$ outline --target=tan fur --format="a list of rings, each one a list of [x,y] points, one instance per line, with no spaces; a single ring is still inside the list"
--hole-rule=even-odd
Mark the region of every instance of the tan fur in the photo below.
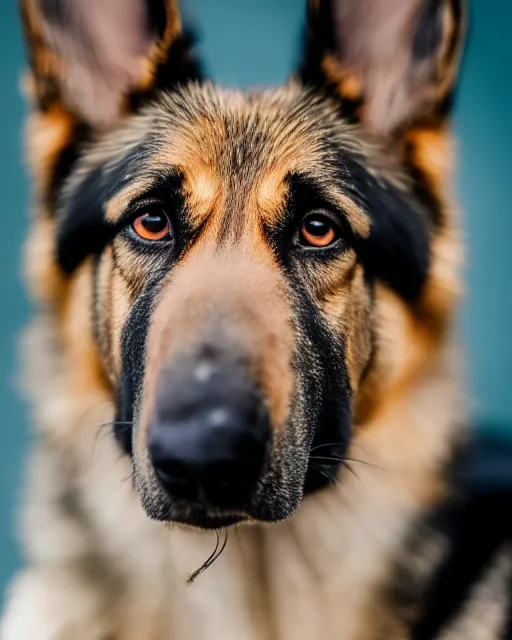
[[[60,58],[68,45],[44,25],[35,0],[25,0],[25,23],[34,58],[33,96],[40,110],[31,116],[29,160],[35,181],[38,209],[26,251],[28,281],[41,307],[25,339],[26,391],[32,402],[38,437],[31,456],[21,530],[28,566],[13,582],[0,626],[0,640],[335,640],[407,640],[406,621],[389,602],[390,581],[401,559],[419,575],[429,577],[447,550],[440,539],[430,538],[422,552],[409,559],[405,542],[415,523],[450,494],[444,471],[460,439],[466,414],[454,320],[462,289],[460,275],[463,258],[457,209],[450,194],[451,141],[444,120],[422,121],[426,109],[445,95],[454,80],[459,52],[446,53],[459,28],[449,10],[445,13],[437,82],[415,85],[428,75],[429,62],[412,78],[409,52],[387,67],[395,47],[406,52],[419,0],[406,6],[385,0],[342,3],[349,13],[336,15],[345,39],[323,58],[321,68],[343,97],[358,102],[359,126],[340,121],[338,100],[315,94],[295,80],[278,90],[246,95],[197,84],[163,94],[137,114],[130,114],[127,93],[154,89],[157,65],[165,60],[182,27],[173,0],[166,2],[167,19],[160,43],[122,33],[118,42],[131,40],[128,73],[116,77],[100,112],[88,101],[81,110],[67,95],[73,85]],[[313,268],[301,262],[299,277],[324,324],[343,345],[354,424],[346,461],[331,485],[304,498],[294,515],[272,525],[251,520],[228,529],[225,553],[189,587],[186,581],[215,548],[215,532],[149,520],[133,483],[156,482],[147,447],[159,373],[176,365],[220,325],[225,333],[211,335],[245,354],[269,408],[276,453],[284,438],[292,402],[302,402],[291,360],[308,340],[304,327],[293,325],[292,288],[262,228],[280,223],[289,191],[287,176],[297,172],[322,185],[325,198],[343,213],[353,234],[363,241],[372,233],[372,219],[349,195],[349,185],[328,175],[321,134],[333,136],[342,151],[355,155],[369,175],[403,195],[412,192],[414,178],[403,169],[404,158],[413,165],[440,204],[440,218],[428,228],[431,257],[425,284],[417,300],[406,300],[382,280],[369,289],[355,248]],[[89,256],[70,274],[56,265],[58,221],[51,216],[48,192],[55,163],[74,135],[79,116],[87,116],[98,138],[87,144],[59,194],[65,202],[77,195],[84,179],[98,167],[108,173],[144,139],[148,145],[148,155],[137,159],[137,180],[103,205],[107,221],[116,224],[129,213],[132,200],[170,170],[181,172],[188,224],[199,234],[170,270],[158,255],[138,253],[124,236],[116,236],[98,256]],[[152,308],[133,460],[122,452],[111,433],[122,366],[123,328],[141,290],[156,273],[161,285]],[[512,572],[506,548],[439,640],[492,640],[504,622],[504,601],[492,606],[493,593],[502,594]],[[364,41],[370,31],[380,30],[364,50],[346,42],[351,29]],[[54,81],[60,92],[45,111],[40,107]],[[488,604],[486,630],[474,620]],[[405,124],[400,140],[383,136]],[[322,0],[311,1],[312,12],[319,10]],[[296,439],[304,446],[307,435],[299,432]],[[291,462],[298,467],[304,463],[298,454]]]
[[[408,306],[384,286],[378,287],[376,311],[378,358],[358,397],[363,406],[367,385],[371,386],[371,411],[365,406],[349,456],[375,466],[355,464],[356,478],[343,468],[337,485],[307,499],[291,521],[271,526],[241,527],[231,532],[226,553],[193,587],[185,587],[186,577],[209,556],[215,537],[149,522],[130,483],[130,462],[120,458],[115,444],[99,425],[114,419],[109,384],[100,367],[89,316],[90,262],[86,262],[68,283],[57,316],[48,321],[47,334],[36,339],[48,351],[41,360],[42,374],[35,387],[35,402],[42,431],[58,443],[58,449],[45,451],[37,466],[69,464],[72,482],[95,526],[94,536],[78,534],[63,568],[62,589],[52,593],[56,607],[63,607],[70,617],[60,621],[69,637],[78,638],[83,627],[92,630],[83,640],[110,634],[126,640],[158,640],[205,637],[272,639],[331,637],[342,624],[346,639],[372,638],[365,630],[366,613],[388,573],[390,563],[411,520],[444,493],[437,471],[448,453],[461,407],[454,356],[446,332],[431,334],[429,324],[411,314]],[[276,403],[271,409],[277,424],[282,420],[289,392],[286,314],[282,312],[276,268],[249,224],[244,233],[250,234],[249,253],[213,257],[208,244],[215,236],[211,228],[169,282],[169,303],[164,297],[153,329],[168,334],[166,357],[174,350],[172,338],[183,334],[180,328],[198,326],[211,312],[207,300],[220,288],[228,309],[245,322],[265,373],[263,379]],[[26,532],[34,568],[20,582],[11,599],[1,640],[17,640],[30,632],[31,619],[43,618],[52,629],[53,619],[40,595],[57,577],[44,569],[50,557],[58,556],[67,521],[40,474],[36,470]],[[344,322],[349,340],[348,361],[355,389],[369,341],[357,329],[366,312],[360,277],[349,255],[323,280],[324,313],[331,323]],[[110,340],[119,343],[119,332],[130,306],[130,292],[139,277],[130,252],[117,247],[119,267],[124,275],[112,273],[111,253],[105,254],[103,295],[113,309],[110,315]],[[453,259],[458,236],[445,234],[446,249],[434,255],[433,274],[438,273],[439,294],[429,293],[435,305],[456,275],[459,261]],[[101,588],[91,589],[91,578],[74,566],[87,544],[101,566],[116,568]],[[215,197],[215,191],[198,184],[190,184],[191,203]],[[42,255],[52,256],[53,237],[46,236],[49,247],[28,259],[38,261],[37,270],[46,268]],[[170,139],[168,149],[184,162],[184,141]],[[239,277],[244,283],[243,295],[226,296]],[[50,377],[43,362],[58,362],[58,372]],[[40,536],[41,516],[45,512],[48,529]],[[254,297],[263,301],[258,309],[247,306]],[[229,94],[228,108],[243,109]],[[119,353],[114,351],[112,370],[119,369]],[[265,197],[261,210],[280,199]],[[263,323],[254,321],[254,313],[267,316]],[[262,263],[256,273],[249,268],[253,261]],[[30,620],[22,613],[30,606],[34,612]],[[51,348],[55,339],[60,346],[59,354]],[[297,150],[291,146],[289,158],[291,163]],[[60,637],[49,629],[48,640]],[[158,339],[153,348],[162,353]],[[265,335],[254,330],[268,327]]]
[[[63,606],[72,621],[67,632],[80,639],[80,628],[93,629],[103,624],[103,630],[127,640],[158,640],[196,638],[292,638],[319,639],[334,634],[342,623],[345,637],[358,639],[373,595],[387,575],[386,559],[391,558],[410,519],[439,495],[437,465],[448,452],[454,422],[460,422],[460,396],[452,369],[453,353],[449,351],[430,361],[429,368],[405,395],[397,395],[388,410],[367,427],[360,428],[349,456],[373,464],[355,466],[357,478],[343,469],[338,485],[305,501],[299,513],[288,522],[261,528],[241,528],[231,532],[225,555],[190,588],[185,580],[208,556],[214,543],[214,533],[197,533],[148,521],[129,482],[122,482],[129,474],[129,461],[118,458],[117,447],[105,433],[98,433],[99,423],[111,419],[113,409],[92,392],[87,406],[71,390],[67,402],[59,402],[54,390],[55,378],[49,379],[44,367],[36,388],[45,389],[37,403],[39,415],[50,417],[50,424],[67,423],[75,434],[71,466],[73,476],[81,486],[86,507],[95,512],[97,551],[107,564],[119,567],[122,591],[107,588],[100,598],[110,615],[104,622],[96,604],[97,590],[88,595],[89,588],[67,562],[66,588],[53,597],[66,597]],[[52,509],[45,536],[32,537],[34,526],[41,532],[41,517],[55,501],[44,493],[56,483],[36,481],[31,490],[33,510],[27,511],[27,528],[32,556],[39,563],[59,554],[67,521]],[[20,597],[14,598],[1,632],[7,640],[25,637],[14,631],[49,613],[35,588],[20,587]],[[26,580],[48,589],[52,583],[52,575],[33,570]],[[36,327],[35,344],[47,345],[53,328]],[[67,545],[69,556],[81,553],[80,534],[70,532],[72,544]],[[33,474],[41,479],[39,469],[53,458],[44,455]],[[21,607],[33,607],[32,617],[23,616]],[[55,361],[55,354],[50,351],[41,362]],[[51,332],[43,342],[41,332]],[[84,640],[97,636],[85,635]]]
[[[346,69],[340,68],[339,62],[334,55],[326,55],[322,62],[322,67],[325,74],[329,81],[337,85],[339,93],[343,98],[351,100],[360,100],[362,97],[362,85],[360,79],[352,72]]]
[[[36,184],[45,187],[50,181],[54,165],[61,151],[70,140],[73,134],[73,120],[61,106],[55,105],[47,113],[33,113],[28,120],[26,130],[26,151],[30,167]],[[41,192],[38,197],[44,199],[45,193]]]
[[[155,311],[154,321],[150,334],[147,361],[147,375],[153,378],[158,369],[168,363],[177,362],[200,342],[216,320],[227,320],[229,329],[228,345],[235,350],[240,342],[251,357],[255,377],[259,380],[270,402],[269,408],[275,425],[280,427],[287,414],[293,384],[290,366],[291,339],[287,307],[283,295],[285,284],[276,267],[265,257],[230,250],[220,254],[205,243],[199,243],[172,275],[161,296],[161,301]],[[145,420],[141,418],[143,432],[146,428]],[[260,301],[256,309],[253,304],[254,299]],[[149,396],[154,392],[149,384]]]
[[[377,311],[381,364],[376,363],[371,402],[380,408],[360,424],[349,456],[376,466],[357,465],[357,478],[343,470],[338,485],[306,500],[297,515],[288,522],[269,527],[241,528],[231,533],[227,552],[193,587],[185,587],[186,578],[210,553],[214,534],[194,534],[147,521],[131,486],[129,461],[120,459],[115,445],[98,425],[113,419],[109,388],[100,372],[88,314],[88,262],[71,281],[57,321],[50,320],[49,332],[62,325],[60,373],[49,378],[44,366],[35,403],[42,427],[72,459],[72,475],[97,528],[94,551],[106,565],[118,567],[122,591],[107,586],[100,595],[70,562],[65,565],[62,591],[53,594],[55,605],[69,611],[68,633],[76,638],[84,626],[92,632],[84,640],[110,632],[125,640],[209,637],[271,639],[330,637],[342,623],[345,637],[359,639],[373,595],[387,574],[387,567],[410,520],[443,492],[436,472],[448,450],[454,424],[459,422],[460,397],[444,339],[434,344],[411,316],[407,307],[385,288],[379,289]],[[210,313],[204,295],[217,286],[229,291],[225,278],[243,277],[244,260],[262,260],[263,254],[247,257],[230,255],[225,264],[209,260],[207,246],[198,249],[183,264],[184,280],[175,273],[171,287],[173,308],[183,296],[182,317],[163,311],[162,323],[180,335],[180,327],[201,322],[201,315]],[[274,312],[267,320],[275,338],[258,337],[259,357],[275,370],[266,374],[270,389],[281,388],[283,404],[272,409],[278,423],[286,405],[287,346],[275,297],[269,299],[263,313]],[[34,607],[33,617],[50,616],[37,591],[53,583],[54,575],[36,567],[21,581],[7,614],[2,639],[19,640],[25,607]],[[348,293],[331,294],[343,281],[343,268],[325,291],[325,313],[335,324],[337,312],[347,325],[347,336],[357,327],[365,302],[349,302]],[[55,514],[46,536],[33,541],[34,524],[27,525],[35,566],[45,566],[49,554],[59,553],[54,541],[61,538],[65,520]],[[114,344],[129,307],[129,296],[117,279],[103,289],[107,299],[116,291],[111,320],[111,338]],[[253,284],[245,278],[247,300],[262,296],[250,287],[266,287],[264,273],[269,273],[269,293],[276,289],[271,263],[265,258]],[[52,505],[53,497],[41,495],[45,487],[36,481],[31,502],[39,514]],[[347,352],[354,381],[360,372],[361,345]],[[120,254],[120,266],[126,258],[127,278],[133,273],[130,255]],[[357,269],[345,285],[357,287]],[[214,194],[199,187],[198,199]],[[43,362],[57,359],[51,347]],[[49,346],[54,339],[39,337],[38,342]],[[238,550],[250,546],[254,559]],[[114,355],[114,369],[119,367],[119,355]],[[45,265],[38,254],[38,269]],[[48,640],[59,637],[48,631]],[[112,267],[105,266],[106,279]],[[362,339],[356,331],[352,340]],[[40,464],[47,465],[47,453]],[[351,273],[350,262],[344,268]]]

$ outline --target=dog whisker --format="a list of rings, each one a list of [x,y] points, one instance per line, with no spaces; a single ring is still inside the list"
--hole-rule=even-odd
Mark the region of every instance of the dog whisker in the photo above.
[[[320,474],[328,480],[331,484],[340,485],[339,481],[337,479],[334,474],[330,473],[329,473],[323,468],[319,468],[318,470]]]
[[[91,460],[93,459],[95,454],[98,441],[100,437],[104,437],[108,434],[112,434],[112,430],[107,430],[107,427],[121,427],[120,434],[133,428],[133,421],[106,421],[108,422],[95,423],[98,427],[94,439],[93,443],[91,456]]]
[[[342,462],[347,462],[360,464],[383,471],[388,471],[383,467],[381,467],[372,463],[365,461],[342,456],[339,457],[335,456],[310,456],[310,460],[320,460]]]
[[[359,480],[360,479],[356,472],[352,468],[346,458],[342,458],[314,457],[309,458],[314,461],[317,460],[334,461],[338,462],[343,466],[353,475]],[[325,477],[332,482],[335,481],[337,482],[335,478],[327,473],[324,468],[320,467],[315,467],[317,471],[318,471]]]
[[[358,449],[362,451],[363,453],[367,453],[364,447],[359,444],[354,443],[353,441],[346,440],[342,440],[337,442],[325,443],[317,445],[311,448],[310,453],[319,449],[323,448],[332,447],[343,448],[348,445],[352,448]]]
[[[100,426],[117,425],[133,425],[133,421],[121,421],[111,420],[113,421],[97,422],[93,423]]]
[[[228,539],[228,533],[226,529],[220,531],[215,529],[216,539],[216,544],[213,552],[201,566],[188,577],[187,581],[187,585],[191,585],[201,574],[214,564],[224,551],[226,547]],[[224,539],[221,545],[221,538],[223,532],[225,535]]]
[[[360,481],[361,480],[359,476],[352,468],[349,463],[345,460],[341,460],[340,463],[341,461],[342,466],[344,466],[356,479]]]
[[[330,443],[325,443],[318,445],[315,446],[309,451],[312,452],[321,448],[332,447],[342,447],[349,443],[347,442],[334,442]]]
[[[109,426],[114,428],[121,429],[121,431],[125,430],[129,430],[133,428],[133,421],[111,421],[109,422],[104,422],[99,425],[99,429],[102,430]]]

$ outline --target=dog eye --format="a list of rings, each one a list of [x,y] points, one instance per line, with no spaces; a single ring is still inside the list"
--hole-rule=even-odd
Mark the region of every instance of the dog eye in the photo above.
[[[338,239],[339,234],[339,230],[337,226],[331,218],[319,212],[315,212],[308,215],[304,220],[300,228],[299,235],[299,244],[305,247],[322,248],[330,246]]]
[[[155,241],[163,240],[171,235],[171,226],[168,218],[166,214],[162,212],[153,212],[149,213],[146,213],[138,217],[133,221],[132,226],[135,233],[144,240]]]

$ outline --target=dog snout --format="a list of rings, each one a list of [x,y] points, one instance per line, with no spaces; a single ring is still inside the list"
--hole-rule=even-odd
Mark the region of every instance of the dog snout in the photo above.
[[[155,407],[149,429],[149,455],[157,477],[171,498],[222,508],[242,509],[250,500],[263,469],[271,438],[270,417],[261,394],[251,381],[243,364],[223,359],[221,355],[202,355],[174,369],[162,371],[157,382]]]

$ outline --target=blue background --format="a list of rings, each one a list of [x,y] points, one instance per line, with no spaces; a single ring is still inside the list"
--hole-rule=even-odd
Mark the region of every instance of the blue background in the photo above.
[[[512,4],[499,0],[473,0],[470,42],[464,65],[455,122],[459,140],[459,192],[464,211],[469,249],[467,273],[468,297],[461,318],[461,329],[467,348],[467,376],[477,418],[481,428],[504,430],[512,423],[512,273],[511,264],[512,213],[509,203],[512,178],[510,168],[511,128],[510,119],[512,51],[509,44]],[[0,415],[2,432],[0,443],[0,594],[12,572],[20,563],[13,537],[13,518],[22,466],[22,454],[26,446],[28,414],[15,389],[17,343],[20,330],[29,313],[20,278],[20,251],[29,216],[27,182],[20,159],[22,122],[24,107],[18,91],[20,73],[23,67],[23,50],[15,0],[2,0],[0,4],[0,52],[2,97],[0,101],[0,181],[1,215],[0,230]],[[250,86],[281,83],[287,76],[296,60],[305,0],[189,0],[187,14],[192,23],[200,26],[201,50],[208,63],[207,70],[215,80],[227,85]]]

